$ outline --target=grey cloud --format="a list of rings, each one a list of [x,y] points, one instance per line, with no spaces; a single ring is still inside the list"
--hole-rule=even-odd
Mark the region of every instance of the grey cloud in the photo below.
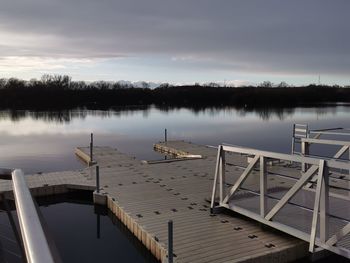
[[[29,0],[25,1],[13,0],[1,4],[0,13],[0,32],[13,32],[17,34],[30,34],[34,36],[53,36],[55,41],[39,43],[35,46],[28,46],[25,40],[15,46],[0,44],[0,56],[43,56],[80,58],[89,57],[99,58],[124,56],[159,55],[172,57],[177,56],[192,56],[199,59],[197,65],[201,65],[201,58],[211,61],[213,68],[217,67],[229,70],[280,72],[348,74],[350,69],[350,29],[348,21],[348,13],[350,9],[350,1],[344,0],[329,1],[323,0],[295,1],[281,0],[247,0],[243,1],[223,0],[218,1],[206,0],[179,0],[175,1],[161,0]]]

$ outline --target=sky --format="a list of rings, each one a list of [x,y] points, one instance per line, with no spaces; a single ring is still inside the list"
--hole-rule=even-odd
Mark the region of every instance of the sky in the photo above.
[[[284,81],[294,85],[314,83],[350,85],[350,25],[349,21],[350,1],[346,0],[240,0],[175,0],[0,0],[0,78],[18,77],[24,79],[39,78],[44,74],[66,74],[72,76],[73,80],[93,81],[97,80],[116,81],[121,80],[178,83],[213,82],[230,85],[257,84],[267,80],[276,83]]]

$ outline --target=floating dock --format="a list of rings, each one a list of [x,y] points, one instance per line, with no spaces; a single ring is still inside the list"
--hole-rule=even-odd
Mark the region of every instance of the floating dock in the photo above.
[[[158,259],[163,262],[168,262],[167,255],[168,237],[167,226],[168,220],[172,220],[174,225],[174,262],[290,262],[308,255],[308,244],[301,240],[264,226],[254,221],[238,215],[233,216],[225,213],[211,214],[210,207],[210,200],[213,184],[217,152],[214,148],[181,141],[170,141],[156,144],[155,148],[163,152],[178,156],[179,158],[154,162],[147,162],[138,160],[109,147],[93,147],[94,165],[79,171],[73,171],[37,174],[24,176],[33,196],[41,196],[58,194],[78,189],[95,191],[96,187],[96,165],[99,165],[100,189],[100,194],[95,196],[95,202],[105,204],[152,253]],[[13,198],[11,181],[0,180],[0,198]],[[90,160],[90,147],[81,147],[76,149],[76,154],[88,164]],[[247,167],[247,156],[239,156],[235,156],[235,162]],[[242,168],[231,166],[227,169],[239,173]],[[277,178],[276,183],[280,184]]]

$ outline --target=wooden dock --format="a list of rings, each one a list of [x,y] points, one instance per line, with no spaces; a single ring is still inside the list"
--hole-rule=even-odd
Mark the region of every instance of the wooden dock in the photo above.
[[[179,159],[153,162],[142,162],[108,147],[94,147],[94,158],[100,169],[101,193],[105,198],[108,207],[149,250],[162,262],[167,262],[167,220],[174,220],[174,262],[290,262],[307,255],[307,243],[300,240],[270,229],[262,227],[257,223],[241,216],[221,214],[211,216],[209,199],[211,194],[216,160],[216,149],[208,147],[180,141],[171,142],[155,144],[155,148],[164,152],[179,156]],[[78,171],[73,171],[30,175],[26,176],[27,182],[34,196],[50,195],[67,192],[76,189],[95,190],[95,166]],[[11,181],[0,180],[0,193],[11,199]],[[76,154],[85,161],[89,163],[89,147],[83,147],[76,150]],[[243,166],[248,164],[246,157],[238,157],[234,160]],[[229,169],[233,172],[238,168],[233,166]]]

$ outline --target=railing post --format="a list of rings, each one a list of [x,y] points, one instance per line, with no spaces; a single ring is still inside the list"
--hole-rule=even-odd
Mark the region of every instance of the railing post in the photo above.
[[[97,164],[96,169],[96,192],[99,193],[100,191],[100,182],[99,171],[99,167]]]
[[[165,129],[164,132],[164,140],[166,144],[167,141],[167,129]]]
[[[173,222],[174,221],[170,220],[168,222],[168,261],[169,263],[173,263]]]
[[[90,161],[92,164],[93,160],[93,133],[91,133],[90,144]]]
[[[220,151],[220,157],[219,166],[220,184],[220,205],[223,201],[225,196],[226,196],[225,185],[225,162],[226,164],[225,157],[225,152],[221,146]]]
[[[221,145],[219,145],[218,150],[216,164],[214,179],[212,192],[211,201],[211,208],[212,212],[215,205],[215,200],[216,194],[217,184],[219,173],[219,165],[221,153]]]
[[[321,237],[324,230],[324,224],[320,221],[322,221],[322,215],[324,211],[322,208],[323,203],[322,196],[323,195],[322,190],[325,189],[324,183],[325,169],[325,162],[324,160],[320,160],[318,167],[317,183],[316,188],[315,197],[312,220],[310,237],[309,246],[309,252],[314,252],[318,222],[319,221],[320,229],[320,237],[321,241],[323,241]],[[320,213],[320,220],[319,220],[318,219]]]
[[[301,154],[303,158],[305,155],[305,142],[303,141],[301,141]],[[301,171],[304,172],[305,172],[306,168],[305,170],[305,164],[303,160],[301,166]]]
[[[348,159],[350,160],[350,147],[349,145],[348,150],[349,155]],[[348,173],[349,171],[349,176],[350,174],[350,167]]]
[[[260,213],[261,217],[265,218],[267,206],[266,192],[267,186],[267,179],[266,162],[264,157],[262,156],[260,156]]]
[[[301,143],[301,150],[302,156],[310,155],[309,154],[309,146],[308,142],[306,142],[302,140]],[[302,172],[305,172],[308,168],[308,166],[303,160],[302,165]]]
[[[295,150],[295,124],[293,124],[292,139],[291,154],[294,154]]]
[[[323,180],[321,191],[320,206],[320,238],[321,242],[326,242],[329,236],[329,215],[328,217],[329,211],[329,169],[327,165],[327,162],[325,162],[324,167],[322,180]]]
[[[223,191],[223,198],[225,198],[226,194],[226,161],[225,152],[222,147],[222,169]]]

